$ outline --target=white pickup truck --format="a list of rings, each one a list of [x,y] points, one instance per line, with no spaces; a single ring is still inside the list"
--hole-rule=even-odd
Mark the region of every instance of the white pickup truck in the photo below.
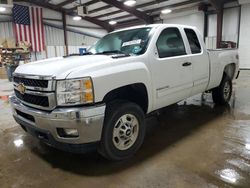
[[[14,117],[24,130],[51,146],[67,151],[76,152],[84,152],[94,147],[105,157],[112,160],[121,160],[133,156],[143,143],[146,128],[144,119],[146,115],[159,109],[178,102],[191,96],[207,91],[211,91],[215,103],[223,105],[229,101],[232,93],[232,80],[237,76],[239,65],[237,50],[224,50],[208,51],[198,30],[192,27],[181,25],[155,24],[129,28],[109,33],[101,39],[83,55],[77,55],[48,59],[19,66],[14,73],[14,95],[10,97]]]

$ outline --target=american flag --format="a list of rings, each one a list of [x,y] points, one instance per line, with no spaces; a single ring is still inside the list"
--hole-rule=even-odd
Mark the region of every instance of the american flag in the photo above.
[[[44,26],[42,20],[43,15],[42,8],[38,7],[31,7],[14,4],[13,9],[14,30],[16,38],[16,42],[26,41],[32,44],[32,51],[37,52],[39,52],[44,51],[45,47]]]

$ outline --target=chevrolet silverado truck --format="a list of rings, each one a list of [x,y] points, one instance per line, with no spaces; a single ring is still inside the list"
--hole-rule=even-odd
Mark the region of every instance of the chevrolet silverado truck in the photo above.
[[[109,33],[92,46],[84,55],[73,55],[43,60],[19,66],[14,73],[14,94],[10,98],[14,118],[21,127],[30,134],[51,146],[66,151],[81,153],[95,148],[105,157],[112,160],[122,160],[133,156],[143,143],[146,126],[144,121],[147,114],[200,93],[211,91],[214,103],[222,105],[229,102],[232,92],[232,80],[236,78],[239,68],[239,59],[237,50],[207,50],[200,33],[196,28],[182,25],[154,24],[150,25],[133,27]]]

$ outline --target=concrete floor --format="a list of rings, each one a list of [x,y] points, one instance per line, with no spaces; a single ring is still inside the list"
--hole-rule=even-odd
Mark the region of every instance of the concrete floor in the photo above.
[[[172,187],[198,188],[213,187],[250,187],[250,71],[243,71],[234,85],[235,90],[230,105],[224,107],[214,106],[209,94],[205,95],[204,100],[201,100],[201,94],[178,104],[167,108],[162,111],[159,117],[149,117],[147,121],[148,129],[144,144],[134,158],[121,162],[110,162],[102,158],[96,153],[91,153],[84,155],[79,155],[62,152],[44,145],[25,133],[12,119],[8,102],[4,96],[10,95],[11,85],[5,80],[0,81],[0,163],[0,187],[11,187],[15,188],[22,187],[80,187],[97,188],[116,187],[122,188],[129,187],[143,188]]]

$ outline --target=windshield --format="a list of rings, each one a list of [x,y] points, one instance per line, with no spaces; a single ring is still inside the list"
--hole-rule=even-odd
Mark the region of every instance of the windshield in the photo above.
[[[152,28],[148,27],[146,28],[142,28],[134,29],[123,31],[112,33],[105,36],[101,39],[93,46],[87,51],[93,54],[99,54],[110,53],[110,54],[114,53],[118,54],[135,55],[139,55],[145,53],[149,39],[149,32],[150,32]]]

